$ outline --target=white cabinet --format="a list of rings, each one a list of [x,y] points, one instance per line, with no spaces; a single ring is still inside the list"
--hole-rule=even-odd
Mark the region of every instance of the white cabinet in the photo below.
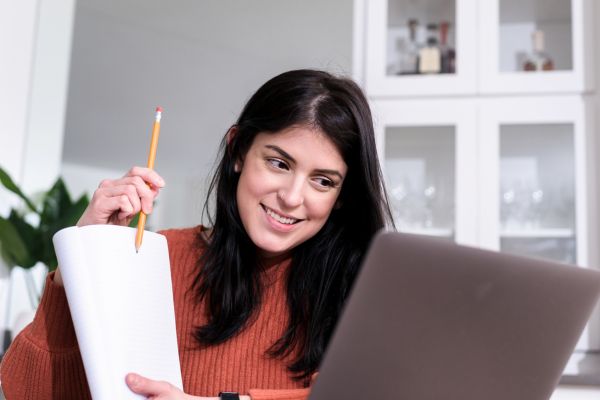
[[[362,15],[354,19],[364,33],[355,42],[355,52],[363,54],[364,65],[358,68],[367,92],[372,96],[379,97],[521,93],[525,94],[544,93],[580,93],[594,89],[593,50],[594,1],[590,0],[356,0],[355,12]],[[416,59],[417,67],[406,66],[426,47],[431,39],[444,55],[450,49],[453,67],[436,73],[413,73],[419,71],[418,65],[425,57]],[[540,71],[531,71],[531,61],[541,55],[550,62],[540,64]],[[535,44],[543,47],[535,51]],[[415,34],[411,36],[411,25]]]
[[[594,67],[594,21],[598,19],[600,6],[590,0],[355,0],[355,77],[362,85],[373,107],[379,152],[397,227],[402,231],[432,235],[469,245],[585,266],[600,267],[599,203],[598,142],[594,126],[594,116],[600,108],[594,86],[597,73]],[[600,349],[600,318],[595,318],[580,340],[579,349]],[[442,55],[439,65],[431,63],[432,46]]]
[[[573,95],[563,96],[548,96],[485,98],[371,99],[380,157],[396,224],[401,231],[446,237],[459,243],[586,266],[598,265],[597,246],[592,245],[597,237],[594,222],[588,217],[596,215],[596,186],[593,166],[596,159],[591,120],[593,110],[591,99]]]
[[[598,108],[594,85],[593,51],[594,21],[598,11],[590,0],[355,0],[355,52],[364,56],[355,70],[374,108],[379,149],[396,221],[401,230],[445,237],[466,244],[586,266],[599,266],[598,247],[598,208],[597,143],[594,139],[593,117]],[[442,55],[438,73],[421,73],[421,63],[429,64],[432,46]]]

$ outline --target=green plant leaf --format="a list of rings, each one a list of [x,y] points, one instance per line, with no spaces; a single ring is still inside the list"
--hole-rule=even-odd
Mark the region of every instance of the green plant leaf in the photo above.
[[[19,214],[14,210],[12,210],[8,219],[11,222],[27,250],[28,258],[19,260],[19,266],[25,268],[29,268],[35,265],[37,261],[39,261],[42,248],[41,236],[38,229],[27,222],[24,217]]]
[[[16,210],[12,209],[9,218],[0,218],[0,254],[10,267],[17,265],[26,268],[33,267],[38,261],[43,263],[52,271],[57,267],[57,261],[52,241],[53,235],[59,230],[66,227],[75,225],[77,221],[89,203],[88,195],[84,194],[77,201],[73,203],[63,180],[59,177],[54,184],[43,196],[41,211],[34,208],[33,204],[21,191],[7,174],[0,169],[0,177],[3,185],[27,202],[28,207],[39,216],[39,226],[33,226],[26,221],[24,216],[20,215]]]
[[[2,255],[5,261],[9,266],[13,266],[17,265],[25,268],[30,267],[35,264],[35,260],[32,264],[32,258],[25,243],[17,230],[11,221],[0,216],[0,242],[2,245]]]
[[[72,204],[70,208],[65,212],[61,220],[63,227],[71,226],[75,225],[89,204],[89,198],[87,194],[83,194],[76,202]]]
[[[23,199],[29,209],[37,214],[39,212],[33,203],[21,190],[14,182],[5,170],[0,167],[0,183],[8,190],[12,192],[18,196]]]
[[[0,256],[8,268],[11,268],[16,266],[17,265],[12,256],[6,249],[6,247],[0,240]]]
[[[40,258],[43,263],[47,265],[50,271],[54,270],[58,264],[52,241],[54,234],[65,227],[74,226],[89,203],[89,199],[87,194],[83,194],[76,202],[66,209],[63,209],[57,219],[52,221],[46,221],[44,224],[40,224],[40,230],[42,237],[43,248]]]
[[[60,219],[61,217],[72,205],[70,197],[63,180],[60,177],[46,194],[44,197],[42,211],[40,215],[40,225],[49,225]]]

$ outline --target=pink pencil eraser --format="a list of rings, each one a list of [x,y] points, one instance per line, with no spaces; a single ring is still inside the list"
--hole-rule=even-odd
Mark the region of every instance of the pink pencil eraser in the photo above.
[[[162,114],[163,108],[159,106],[156,108],[156,112],[161,112]]]

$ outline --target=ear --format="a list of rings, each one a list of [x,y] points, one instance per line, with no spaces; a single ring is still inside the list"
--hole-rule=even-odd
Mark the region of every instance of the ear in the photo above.
[[[226,133],[227,149],[229,153],[231,150],[231,144],[235,137],[239,131],[239,129],[237,125],[232,125]],[[235,163],[234,166],[234,171],[237,173],[241,172],[242,162],[242,161],[238,159]]]
[[[238,126],[236,125],[232,125],[229,129],[226,134],[226,137],[227,145],[230,146],[233,140],[237,134],[239,130]]]

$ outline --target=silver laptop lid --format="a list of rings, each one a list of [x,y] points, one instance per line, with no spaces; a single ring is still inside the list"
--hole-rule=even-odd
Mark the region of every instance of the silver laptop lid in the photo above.
[[[397,233],[383,233],[376,237],[365,259],[361,272],[328,348],[310,399],[315,400],[345,399],[476,400],[532,400],[549,398],[600,294],[600,273],[591,270],[461,246],[441,240]]]

